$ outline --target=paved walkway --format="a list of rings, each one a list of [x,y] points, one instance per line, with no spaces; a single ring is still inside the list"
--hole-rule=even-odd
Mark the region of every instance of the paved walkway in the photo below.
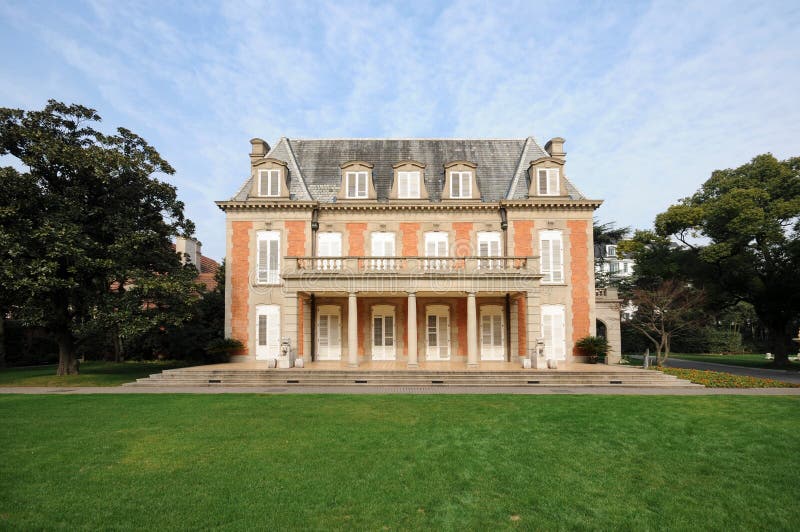
[[[556,395],[572,394],[579,395],[770,395],[781,395],[800,396],[800,388],[758,388],[752,389],[698,388],[620,388],[612,386],[592,387],[480,387],[458,386],[297,386],[281,387],[235,387],[231,386],[157,387],[0,387],[0,394],[51,394],[62,395],[85,394],[214,394],[235,393],[280,394],[501,394]]]
[[[753,368],[708,362],[703,362],[673,358],[667,359],[667,367],[691,369],[708,370],[728,373],[733,375],[757,377],[762,378],[768,378],[796,384],[800,384],[800,372],[794,371],[767,369]]]

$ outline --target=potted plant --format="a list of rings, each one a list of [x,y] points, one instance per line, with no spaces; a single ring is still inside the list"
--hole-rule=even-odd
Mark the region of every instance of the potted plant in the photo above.
[[[586,356],[589,363],[596,364],[601,357],[605,357],[609,349],[609,345],[606,338],[597,336],[587,336],[580,339],[576,343],[576,347]]]

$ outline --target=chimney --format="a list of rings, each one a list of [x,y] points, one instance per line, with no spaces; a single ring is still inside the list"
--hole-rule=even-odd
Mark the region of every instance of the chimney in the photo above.
[[[251,146],[251,152],[250,154],[251,162],[255,162],[258,160],[263,158],[270,150],[270,146],[263,140],[259,138],[254,138],[250,140]]]
[[[565,141],[566,140],[560,137],[556,137],[546,142],[545,149],[551,157],[558,158],[564,160],[566,155],[563,148]]]
[[[175,245],[176,252],[180,254],[182,264],[190,263],[199,269],[200,267],[199,260],[201,244],[197,239],[182,237],[177,237]]]

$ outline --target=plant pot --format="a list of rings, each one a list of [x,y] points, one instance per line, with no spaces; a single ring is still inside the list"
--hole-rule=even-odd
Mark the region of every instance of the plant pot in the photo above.
[[[588,355],[587,358],[587,362],[591,364],[597,364],[599,359],[599,356],[597,355]]]

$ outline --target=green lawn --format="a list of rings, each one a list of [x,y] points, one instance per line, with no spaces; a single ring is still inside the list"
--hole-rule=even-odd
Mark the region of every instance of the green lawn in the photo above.
[[[797,465],[797,429],[800,425],[800,397],[706,396],[440,396],[228,395],[0,396],[0,529],[331,529],[599,529],[643,530],[647,529],[790,530],[800,523]]]
[[[776,369],[773,365],[773,362],[765,359],[763,354],[735,354],[731,355],[709,354],[670,354],[670,358],[676,358],[695,361],[759,368]],[[777,368],[781,369],[800,370],[800,363],[794,362],[790,362],[788,368]]]
[[[117,386],[167,369],[186,366],[187,363],[178,361],[154,362],[127,362],[119,363],[90,361],[80,365],[80,375],[56,377],[56,365],[21,368],[12,368],[0,370],[0,386]]]

